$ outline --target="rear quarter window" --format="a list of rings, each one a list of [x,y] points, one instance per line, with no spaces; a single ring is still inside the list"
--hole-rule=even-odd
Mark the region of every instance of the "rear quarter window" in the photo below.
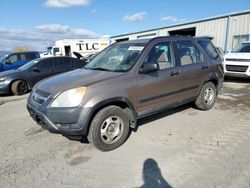
[[[215,59],[219,56],[215,48],[211,42],[207,40],[200,40],[202,41],[198,41],[198,42],[200,45],[206,52],[209,56],[210,58]]]

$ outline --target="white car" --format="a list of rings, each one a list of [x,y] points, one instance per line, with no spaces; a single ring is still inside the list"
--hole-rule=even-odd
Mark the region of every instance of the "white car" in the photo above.
[[[250,78],[250,41],[248,41],[242,43],[231,52],[225,55],[224,54],[224,59],[223,63],[224,67],[224,72],[226,76],[235,77],[246,77]]]

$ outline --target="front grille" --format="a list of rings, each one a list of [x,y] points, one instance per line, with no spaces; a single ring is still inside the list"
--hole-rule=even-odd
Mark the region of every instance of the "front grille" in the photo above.
[[[248,68],[248,66],[233,65],[226,65],[226,69],[227,71],[238,72],[246,72],[246,71]]]
[[[43,104],[49,97],[50,96],[49,93],[47,93],[41,90],[35,89],[37,90],[33,91],[32,95],[32,99],[36,102],[40,104]]]

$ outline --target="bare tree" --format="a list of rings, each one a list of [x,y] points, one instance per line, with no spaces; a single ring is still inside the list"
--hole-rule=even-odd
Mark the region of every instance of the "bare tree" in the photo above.
[[[18,47],[14,47],[13,50],[14,51],[18,52],[22,52],[31,51],[29,49],[25,47],[17,46]]]

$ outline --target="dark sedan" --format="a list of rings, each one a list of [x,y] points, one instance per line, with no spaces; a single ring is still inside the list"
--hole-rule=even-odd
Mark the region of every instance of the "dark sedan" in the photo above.
[[[26,93],[39,81],[45,78],[61,73],[69,71],[76,69],[81,68],[87,63],[81,60],[69,57],[49,57],[47,58],[40,58],[33,60],[19,68],[14,70],[7,71],[0,73],[0,94],[7,94],[22,95]]]

